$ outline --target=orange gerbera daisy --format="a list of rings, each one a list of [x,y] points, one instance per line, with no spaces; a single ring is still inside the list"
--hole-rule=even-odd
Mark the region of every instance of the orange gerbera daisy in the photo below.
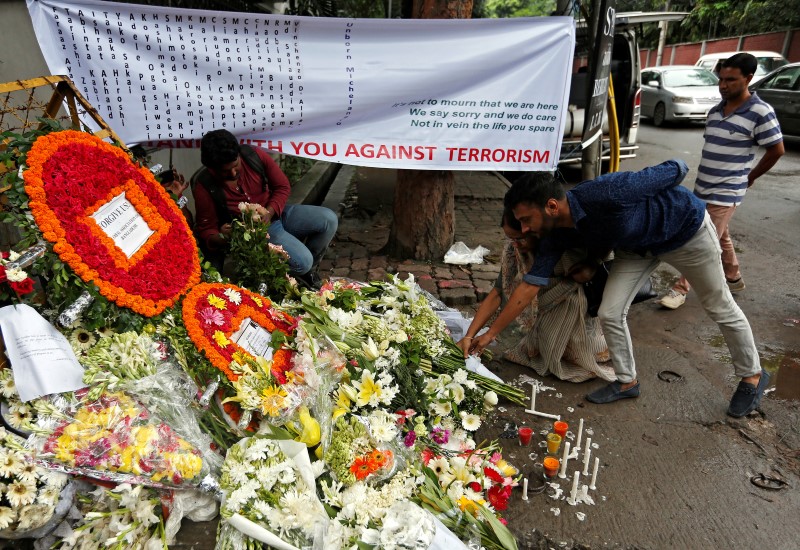
[[[371,474],[375,472],[378,468],[374,462],[370,460],[370,456],[358,456],[350,467],[350,470],[359,481],[364,479]]]

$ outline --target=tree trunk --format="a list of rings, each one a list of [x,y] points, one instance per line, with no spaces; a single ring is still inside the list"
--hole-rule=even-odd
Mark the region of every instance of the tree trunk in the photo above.
[[[453,241],[454,231],[454,177],[451,171],[398,170],[393,211],[393,220],[388,245],[386,250],[389,255],[402,258],[411,258],[419,260],[441,260]]]
[[[393,211],[393,220],[389,240],[385,249],[388,254],[396,257],[430,261],[441,260],[453,241],[455,225],[454,212],[454,175],[447,171],[398,170]],[[473,0],[413,0],[412,18],[471,18]]]

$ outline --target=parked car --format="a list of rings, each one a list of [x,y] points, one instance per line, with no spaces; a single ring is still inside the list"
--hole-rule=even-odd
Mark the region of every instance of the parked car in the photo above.
[[[773,107],[784,134],[800,137],[800,63],[793,63],[784,66],[771,73],[755,85],[750,86],[751,91],[756,92],[759,97]]]
[[[688,13],[678,12],[618,12],[616,16],[611,66],[614,90],[614,101],[618,120],[620,140],[620,159],[635,158],[638,147],[636,144],[640,113],[640,98],[641,86],[639,49],[637,31],[641,32],[642,25],[649,23],[653,24],[663,21],[681,21]],[[560,165],[578,164],[581,162],[581,137],[583,129],[587,95],[587,73],[579,70],[572,77],[569,98],[569,106],[560,156]],[[586,57],[588,48],[594,43],[586,35],[586,25],[580,20],[577,25],[576,59]],[[607,116],[604,116],[603,129],[602,160],[610,159],[609,129]]]
[[[662,66],[649,68],[642,71],[641,115],[652,119],[653,125],[660,126],[666,123],[687,120],[704,121],[710,108],[721,101],[718,85],[718,79],[710,70],[688,65],[676,65],[674,66]]]
[[[743,53],[749,53],[755,56],[758,62],[758,66],[751,81],[751,85],[756,84],[770,72],[788,63],[788,61],[780,54],[776,52],[764,51],[749,51]],[[701,56],[695,65],[704,68],[711,70],[718,77],[722,61],[739,52],[721,52]]]

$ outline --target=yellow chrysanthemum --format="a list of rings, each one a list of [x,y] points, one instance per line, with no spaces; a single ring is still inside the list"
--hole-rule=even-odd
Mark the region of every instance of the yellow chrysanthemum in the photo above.
[[[252,295],[251,296],[252,300],[257,304],[259,308],[262,308],[263,306],[263,302],[258,296]]]
[[[133,447],[127,447],[122,450],[121,457],[121,463],[120,470],[124,472],[128,472],[132,471],[133,467],[134,453],[135,451]]]
[[[208,302],[211,306],[221,310],[227,309],[227,304],[225,300],[212,294],[208,294]]]
[[[272,417],[278,416],[281,412],[284,406],[287,393],[279,386],[271,385],[262,390],[261,401],[261,410],[263,414],[267,414]]]
[[[247,355],[241,351],[235,351],[232,355],[232,360],[241,365],[245,364],[246,362]]]
[[[230,341],[225,335],[222,331],[215,331],[213,335],[214,340],[219,346],[223,348],[227,347],[230,343]]]

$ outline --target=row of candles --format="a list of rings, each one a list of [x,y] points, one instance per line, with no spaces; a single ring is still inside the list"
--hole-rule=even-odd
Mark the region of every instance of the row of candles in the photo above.
[[[567,467],[570,460],[579,459],[583,436],[584,421],[583,417],[579,421],[579,427],[575,447],[571,449],[570,441],[565,442],[561,461],[555,456],[547,456],[543,462],[545,479],[552,480],[557,476],[562,479],[567,479]],[[574,474],[572,488],[567,502],[573,505],[588,494],[588,490],[595,490],[599,463],[599,458],[595,456],[589,485],[580,486],[580,475],[588,476],[592,450],[592,438],[587,436],[583,458],[583,470],[577,469]],[[568,423],[557,420],[553,426],[553,432],[548,434],[547,439],[548,454],[556,455],[562,441],[565,437],[568,427]],[[520,427],[519,432],[520,445],[528,446],[532,436],[532,427]],[[523,500],[528,500],[528,480],[526,476],[523,480]]]

